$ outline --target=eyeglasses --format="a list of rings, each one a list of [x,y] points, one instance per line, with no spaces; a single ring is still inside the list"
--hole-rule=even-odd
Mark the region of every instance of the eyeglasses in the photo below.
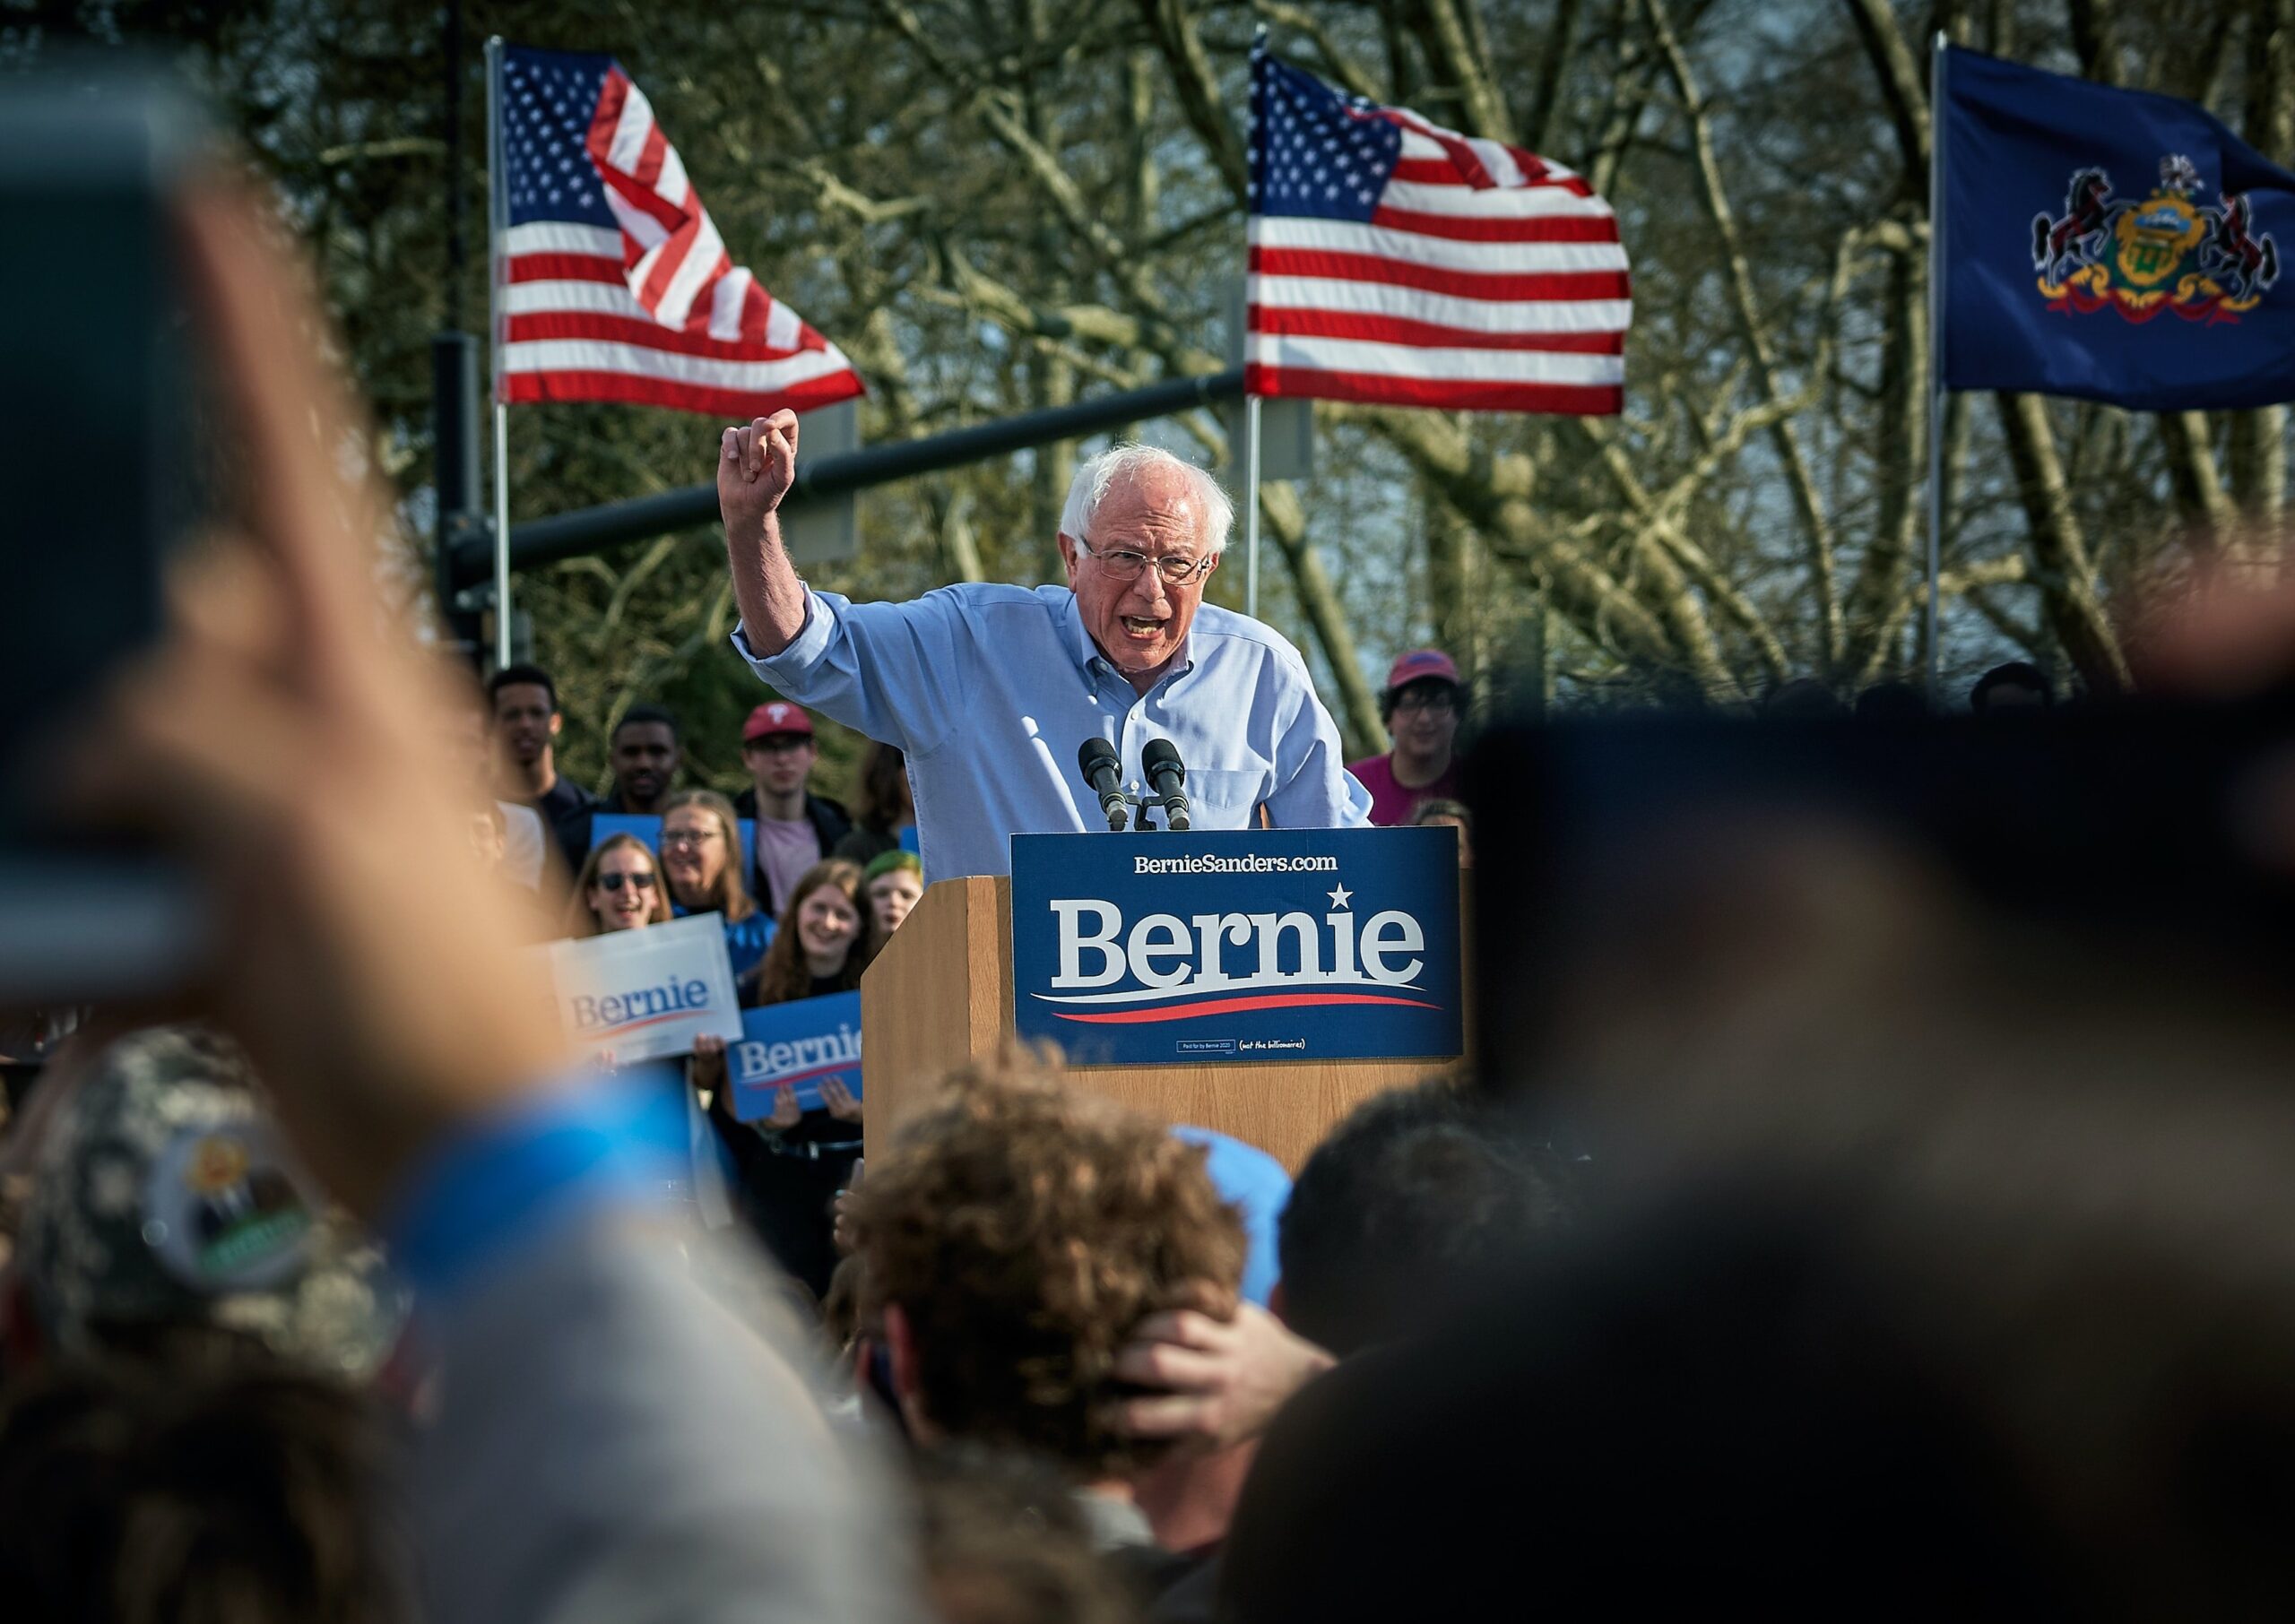
[[[1423,711],[1438,713],[1452,712],[1457,708],[1456,697],[1445,690],[1429,693],[1409,694],[1397,696],[1391,708],[1398,713],[1407,711]]]
[[[1078,539],[1078,546],[1099,563],[1113,580],[1127,582],[1137,579],[1152,562],[1164,583],[1173,588],[1184,586],[1204,576],[1217,562],[1216,555],[1197,558],[1169,555],[1153,559],[1134,550],[1098,550]]]
[[[610,893],[619,893],[628,885],[643,891],[650,891],[655,887],[656,877],[649,872],[602,872],[597,877],[598,884]]]
[[[723,839],[721,831],[714,829],[666,831],[662,837],[662,844],[664,850],[703,845]]]

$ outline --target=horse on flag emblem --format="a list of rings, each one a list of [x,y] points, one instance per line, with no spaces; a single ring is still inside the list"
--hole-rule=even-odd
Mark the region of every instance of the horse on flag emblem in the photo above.
[[[2140,203],[2114,196],[2109,174],[2100,167],[2079,170],[2071,179],[2062,217],[2041,213],[2032,220],[2032,257],[2040,291],[2053,310],[2086,315],[2110,307],[2133,324],[2149,322],[2164,309],[2204,324],[2237,323],[2241,313],[2255,308],[2279,277],[2277,245],[2269,233],[2255,234],[2251,203],[2245,194],[2229,195],[2213,208],[2195,201],[2205,184],[2188,158],[2173,154],[2160,160],[2161,184]]]

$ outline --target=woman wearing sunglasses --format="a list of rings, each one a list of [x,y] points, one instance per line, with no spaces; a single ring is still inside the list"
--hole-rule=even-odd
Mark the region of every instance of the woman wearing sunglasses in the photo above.
[[[625,834],[612,836],[592,850],[582,868],[567,908],[565,935],[581,938],[668,921],[672,917],[667,893],[652,851],[637,837]]]

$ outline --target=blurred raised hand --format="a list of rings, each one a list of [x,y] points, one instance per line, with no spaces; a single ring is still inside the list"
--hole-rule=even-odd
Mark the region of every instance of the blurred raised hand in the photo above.
[[[317,1174],[354,1209],[376,1214],[415,1160],[440,1137],[563,1073],[570,1064],[537,967],[517,951],[522,935],[508,899],[486,880],[466,839],[467,808],[427,764],[451,721],[442,677],[376,600],[376,549],[389,511],[382,492],[343,470],[370,441],[339,381],[319,363],[325,329],[313,295],[244,195],[214,181],[195,189],[181,207],[183,255],[212,371],[245,458],[244,512],[186,558],[171,583],[172,629],[160,646],[117,678],[87,724],[63,777],[68,809],[88,822],[143,831],[190,862],[210,895],[218,951],[176,1012],[203,1015],[239,1036],[276,1095],[280,1116]]]

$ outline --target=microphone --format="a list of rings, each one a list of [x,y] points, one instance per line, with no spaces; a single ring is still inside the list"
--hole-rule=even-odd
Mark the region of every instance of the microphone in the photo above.
[[[1156,738],[1147,741],[1142,752],[1143,770],[1164,807],[1167,829],[1182,833],[1191,829],[1190,806],[1183,790],[1186,772],[1175,746],[1166,738]]]
[[[1119,782],[1120,759],[1111,742],[1096,736],[1085,739],[1078,752],[1078,764],[1085,780],[1098,796],[1111,831],[1121,832],[1128,828],[1129,808]]]

